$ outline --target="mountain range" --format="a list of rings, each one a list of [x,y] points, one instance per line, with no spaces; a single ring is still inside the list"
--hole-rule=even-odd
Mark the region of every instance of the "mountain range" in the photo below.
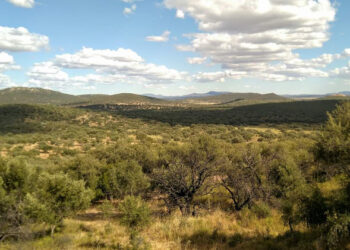
[[[213,91],[205,93],[194,93],[189,95],[179,96],[166,96],[149,94],[141,95],[126,93],[111,95],[96,94],[86,95],[72,95],[46,89],[36,88],[15,87],[0,90],[0,104],[44,104],[67,105],[83,105],[104,104],[137,105],[167,105],[182,104],[215,105],[223,104],[228,105],[252,104],[253,103],[287,101],[293,99],[311,99],[350,96],[350,92],[348,91],[324,95],[286,95],[282,96],[271,93],[267,94],[249,93],[242,93],[220,92]]]

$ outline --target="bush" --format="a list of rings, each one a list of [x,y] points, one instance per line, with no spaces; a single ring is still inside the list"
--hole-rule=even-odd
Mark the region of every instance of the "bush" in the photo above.
[[[254,204],[252,207],[252,212],[259,218],[266,218],[271,215],[271,211],[269,207],[269,206],[263,203],[259,204]]]
[[[128,196],[119,204],[118,208],[121,213],[121,224],[122,224],[132,230],[139,230],[143,228],[150,223],[150,210],[146,203],[139,197],[132,196]]]

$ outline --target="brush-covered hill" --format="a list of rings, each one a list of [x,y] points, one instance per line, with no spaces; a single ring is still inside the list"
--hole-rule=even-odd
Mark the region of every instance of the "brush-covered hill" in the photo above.
[[[9,88],[0,90],[0,104],[51,104],[60,105],[73,103],[77,103],[87,101],[80,97],[46,89],[38,88],[13,87],[15,88]]]
[[[0,104],[42,104],[65,105],[80,105],[103,104],[113,104],[136,105],[163,105],[168,103],[168,101],[150,97],[133,94],[129,94],[125,93],[124,94],[108,95],[82,95],[78,96],[66,94],[60,92],[39,88],[35,88],[16,87],[0,90]]]
[[[288,99],[284,97],[276,95],[277,94],[271,93],[267,94],[249,93],[226,93],[224,94],[218,95],[205,97],[195,98],[189,98],[182,101],[183,103],[194,104],[217,104],[215,105],[223,104],[227,104],[231,105],[249,103],[254,104],[252,103],[266,102],[287,101]]]

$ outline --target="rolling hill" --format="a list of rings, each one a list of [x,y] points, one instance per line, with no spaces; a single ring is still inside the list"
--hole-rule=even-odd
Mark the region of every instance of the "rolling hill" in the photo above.
[[[101,104],[114,104],[137,105],[159,105],[166,104],[168,101],[150,97],[133,94],[127,94],[127,93],[112,95],[82,95],[78,96],[66,94],[60,92],[39,88],[34,88],[14,87],[0,90],[0,104],[43,104],[66,105],[78,105]]]
[[[62,93],[55,91],[39,88],[33,88],[16,87],[10,88],[0,90],[0,104],[51,104],[60,105],[72,103],[84,102],[85,101],[82,97]]]

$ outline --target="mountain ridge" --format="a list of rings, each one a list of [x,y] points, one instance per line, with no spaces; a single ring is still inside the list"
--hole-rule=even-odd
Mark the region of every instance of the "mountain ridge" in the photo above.
[[[181,104],[216,105],[237,105],[258,102],[266,102],[287,101],[293,99],[308,99],[331,98],[340,98],[350,96],[350,91],[345,91],[337,93],[321,95],[278,95],[274,93],[263,94],[255,93],[236,93],[221,91],[210,91],[206,93],[193,93],[188,95],[178,96],[168,96],[149,94],[140,95],[131,93],[122,93],[109,95],[101,94],[73,95],[47,89],[40,88],[14,87],[0,90],[0,104],[44,104],[67,105],[83,105],[104,104],[137,105],[177,105]]]

